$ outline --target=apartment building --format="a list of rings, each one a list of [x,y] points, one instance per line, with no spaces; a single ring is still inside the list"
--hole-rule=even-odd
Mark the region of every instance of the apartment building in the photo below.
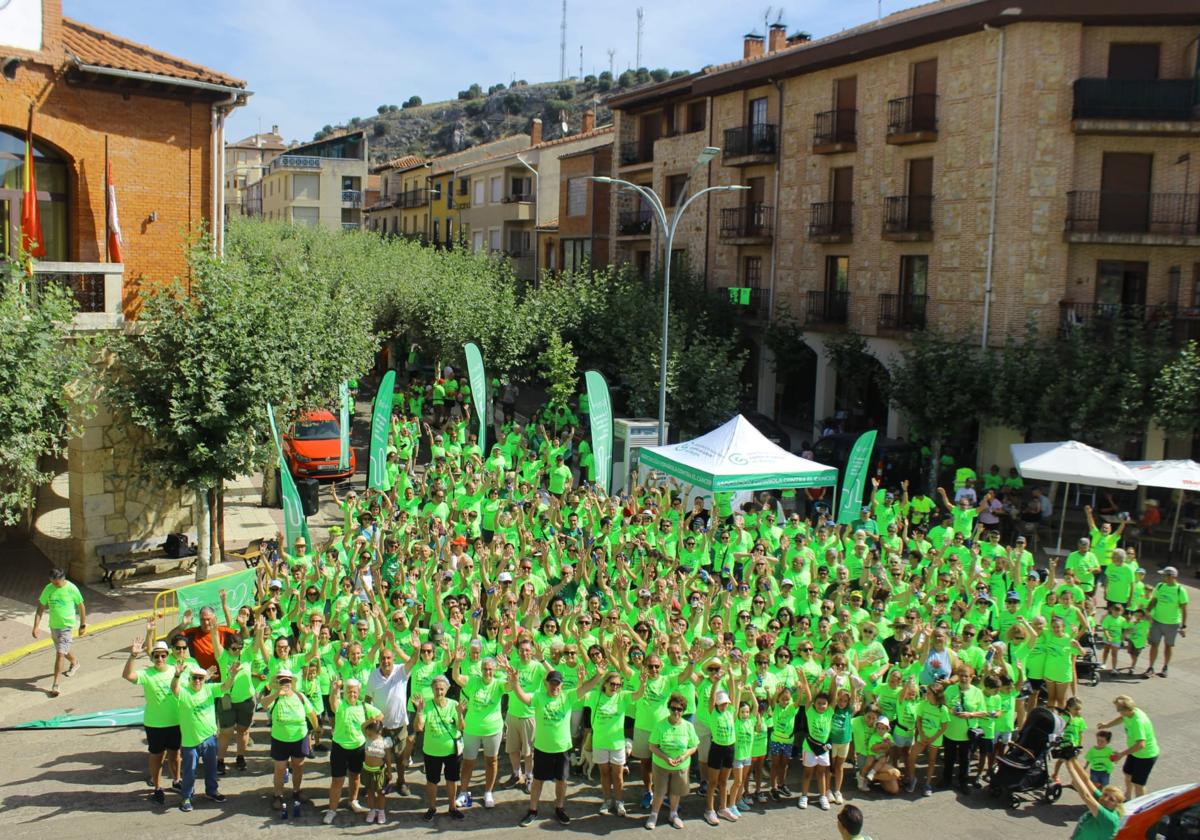
[[[613,163],[611,142],[559,156],[559,203],[556,229],[553,235],[557,243],[557,267],[563,270],[570,270],[586,265],[599,268],[608,265],[610,260],[610,227],[611,185],[592,181],[593,177],[610,175]]]
[[[594,127],[594,112],[583,114],[579,133],[545,141],[541,139],[542,123],[534,118],[528,148],[524,151],[495,156],[456,168],[454,174],[459,183],[465,178],[468,191],[462,206],[456,202],[459,235],[475,251],[502,252],[511,260],[516,274],[523,279],[534,280],[542,270],[555,270],[559,262],[557,234],[559,218],[560,159],[564,156],[612,144],[613,126]]]
[[[272,160],[260,186],[262,215],[266,220],[280,220],[312,226],[320,225],[332,229],[358,230],[363,221],[363,194],[368,178],[368,150],[365,132],[358,131],[294,147]]]
[[[978,0],[941,0],[818,40],[788,37],[782,25],[744,39],[742,59],[611,98],[617,141],[616,176],[652,187],[672,206],[691,173],[691,191],[719,183],[749,186],[744,192],[710,194],[694,202],[674,241],[711,288],[750,287],[750,305],[738,307],[754,347],[751,376],[759,409],[805,429],[838,412],[853,415],[855,404],[824,358],[827,338],[848,329],[863,335],[886,368],[917,329],[953,331],[993,346],[1022,333],[1031,317],[1044,332],[1116,311],[1175,319],[1183,335],[1192,330],[1200,313],[1200,202],[1190,160],[1200,161],[1200,128],[1194,79],[1200,22],[1170,0],[1041,0],[1037,4]],[[624,190],[615,197],[612,231],[615,258],[650,270],[659,248],[649,214]],[[761,341],[762,327],[783,315],[800,320],[813,355],[810,371],[779,383]],[[898,414],[848,419],[903,434]],[[694,166],[703,146],[719,146],[722,154],[708,166]]]
[[[288,148],[279,133],[278,125],[272,125],[270,132],[260,132],[233,143],[226,143],[224,150],[225,212],[226,218],[237,216],[261,216],[261,206],[249,202],[250,193],[247,188],[261,180],[268,171],[271,162]]]
[[[377,201],[367,206],[364,212],[365,225],[368,229],[392,236],[411,236],[424,240],[427,229],[428,191],[426,187],[426,178],[430,162],[418,156],[408,154],[371,168],[371,173],[379,178],[379,197]]]
[[[440,248],[452,248],[465,241],[460,235],[458,227],[458,209],[468,202],[470,189],[468,176],[456,177],[456,169],[471,163],[516,152],[529,147],[531,139],[529,134],[521,133],[436,158],[432,162],[429,177],[429,227],[431,244]]]

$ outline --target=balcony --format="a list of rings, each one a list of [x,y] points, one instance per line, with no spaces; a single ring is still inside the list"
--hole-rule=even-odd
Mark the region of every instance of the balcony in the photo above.
[[[777,125],[762,122],[725,130],[724,135],[723,164],[733,166],[743,166],[774,162],[778,148]]]
[[[1200,336],[1200,308],[1182,308],[1168,304],[1158,305],[1060,301],[1059,336],[1065,338],[1081,328],[1090,327],[1098,338],[1118,338],[1118,328],[1135,324],[1143,324],[1150,328],[1169,324],[1171,341],[1177,346]]]
[[[730,306],[734,307],[738,315],[749,320],[763,320],[767,319],[768,299],[766,290],[759,287],[721,287],[716,290],[721,297],[728,301]]]
[[[289,155],[285,154],[274,159],[271,163],[271,171],[284,169],[320,170],[323,158],[318,156]]]
[[[359,230],[361,226],[360,223],[354,222],[342,222],[341,227],[343,231],[355,231]]]
[[[72,325],[75,330],[86,331],[120,329],[123,324],[123,265],[107,263],[78,263],[41,261],[34,263],[35,289],[43,289],[50,285],[58,285],[69,289],[75,298],[76,310]]]
[[[843,109],[816,113],[814,121],[813,154],[832,154],[856,151],[856,133],[857,113],[856,109]]]
[[[926,323],[926,313],[928,297],[924,295],[886,293],[879,295],[879,307],[878,326],[880,330],[899,332],[906,332],[925,329]]]
[[[846,325],[848,320],[849,291],[821,291],[811,290],[807,292],[806,326],[815,326],[836,327]]]
[[[530,202],[534,201],[534,193],[514,193],[507,195],[502,198],[502,203],[506,204],[526,202]]]
[[[646,141],[635,140],[620,143],[620,165],[624,167],[635,166],[653,162],[653,141]]]
[[[652,228],[652,214],[650,209],[644,208],[638,210],[628,211],[622,211],[618,214],[617,227],[617,236],[628,236],[645,237],[649,236]]]
[[[1193,80],[1186,79],[1130,80],[1101,78],[1081,78],[1074,82],[1073,128],[1076,133],[1087,134],[1196,135],[1200,135],[1200,121],[1197,117]]]
[[[417,188],[400,192],[396,194],[396,206],[403,209],[411,209],[426,206],[429,202],[429,191],[425,188]]]
[[[773,234],[773,207],[762,204],[753,204],[741,207],[723,209],[720,216],[719,239],[727,244],[740,245],[769,244]]]
[[[341,195],[341,201],[343,206],[350,207],[361,207],[362,201],[362,192],[358,190],[349,190],[343,189]]]
[[[923,195],[904,195],[885,198],[883,238],[892,241],[927,241],[932,239],[932,212],[933,196]]]
[[[853,241],[853,202],[842,201],[840,202],[819,202],[811,204],[808,236],[811,241],[826,243],[837,243]]]
[[[888,101],[888,121],[886,143],[900,145],[937,141],[937,94],[915,94],[910,96],[895,99]]]
[[[1067,194],[1068,204],[1064,240],[1073,243],[1084,243],[1200,246],[1200,194],[1174,193],[1124,193],[1100,191],[1072,191]]]

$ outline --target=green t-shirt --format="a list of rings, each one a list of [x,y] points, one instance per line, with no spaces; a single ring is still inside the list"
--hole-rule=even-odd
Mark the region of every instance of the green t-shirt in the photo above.
[[[772,729],[771,740],[781,743],[791,743],[794,735],[795,721],[799,711],[800,707],[789,703],[786,707],[777,705],[772,709]]]
[[[308,715],[316,712],[311,702],[304,694],[295,693],[278,697],[269,710],[271,725],[271,738],[282,742],[293,743],[305,737],[308,732]]]
[[[382,713],[378,708],[361,700],[352,704],[343,697],[338,705],[333,728],[332,740],[343,748],[353,750],[365,744],[366,738],[362,727],[366,720],[381,717]]]
[[[195,747],[217,733],[217,724],[215,706],[215,696],[210,683],[204,683],[199,691],[193,691],[190,686],[182,687],[176,699],[181,737],[181,747]]]
[[[254,696],[254,684],[252,663],[253,653],[250,645],[245,645],[241,657],[235,657],[233,653],[227,650],[222,653],[217,659],[217,663],[220,669],[220,676],[223,682],[227,677],[235,661],[241,664],[229,690],[230,701],[240,703]]]
[[[517,673],[517,681],[521,688],[527,693],[535,694],[541,686],[548,669],[541,661],[531,659],[528,663],[522,664],[519,659],[513,665]],[[534,716],[533,710],[519,699],[515,692],[509,692],[509,700],[508,713],[512,718],[525,719]]]
[[[671,724],[668,718],[658,722],[651,733],[649,742],[652,746],[656,746],[666,755],[673,758],[681,756],[689,750],[698,746],[699,740],[693,724],[686,720],[682,720],[677,724]],[[686,767],[682,764],[674,768],[657,755],[653,755],[653,765],[670,770],[676,770]]]
[[[808,729],[809,738],[817,743],[825,743],[829,741],[834,715],[836,710],[832,705],[828,705],[824,712],[819,712],[812,706],[805,707],[805,712]]]
[[[609,696],[602,691],[594,692],[591,702],[592,716],[591,715],[593,748],[607,750],[619,750],[624,748],[625,740],[624,731],[625,707],[634,692],[628,691],[618,691]]]
[[[176,698],[170,688],[174,677],[174,670],[169,668],[160,672],[152,667],[144,669],[137,674],[137,684],[142,687],[145,701],[144,726],[152,728],[171,727],[179,725],[179,716]]]
[[[707,720],[712,736],[712,743],[722,746],[730,746],[736,743],[736,728],[735,717],[732,704],[728,704],[724,711],[713,710]]]
[[[1105,596],[1107,600],[1127,605],[1131,596],[1136,573],[1132,565],[1126,561],[1119,565],[1110,563],[1106,570]]]
[[[933,737],[942,727],[950,722],[950,711],[947,705],[938,706],[922,699],[918,704],[917,715],[920,719],[922,736],[928,738]],[[941,746],[943,739],[941,735],[932,742],[934,746]]]
[[[653,732],[657,723],[668,716],[666,701],[672,682],[666,675],[645,680],[643,693],[636,705],[634,728]]]
[[[82,604],[84,600],[78,588],[68,580],[61,587],[51,583],[47,584],[43,589],[39,597],[39,604],[47,608],[49,615],[49,626],[51,630],[73,629],[78,623],[77,605]]]
[[[1089,770],[1107,773],[1111,773],[1114,767],[1114,762],[1112,758],[1115,751],[1111,746],[1102,747],[1096,746],[1089,749],[1085,755],[1085,761]]]
[[[1130,717],[1122,717],[1128,746],[1144,739],[1144,746],[1132,755],[1137,758],[1156,758],[1160,752],[1153,725],[1145,712],[1136,708]]]
[[[1167,625],[1180,624],[1182,620],[1182,605],[1186,605],[1189,600],[1187,591],[1183,586],[1177,583],[1171,585],[1160,583],[1155,586],[1151,596],[1155,601],[1154,607],[1150,614],[1152,621]]]
[[[564,753],[572,748],[571,729],[571,706],[570,699],[564,691],[552,697],[545,689],[541,689],[532,698],[535,723],[534,747],[542,752],[551,753]]]
[[[1116,812],[1108,810],[1102,806],[1098,806],[1095,816],[1090,811],[1085,811],[1072,835],[1070,840],[1112,840],[1116,835],[1120,825],[1120,818]],[[1101,792],[1097,790],[1093,792],[1098,800]]]
[[[437,757],[454,755],[457,751],[456,741],[461,735],[458,724],[458,713],[456,704],[447,698],[444,706],[439,707],[435,701],[431,699],[425,703],[423,714],[424,724],[424,754]]]
[[[465,734],[472,736],[491,736],[500,733],[503,728],[503,719],[501,711],[501,701],[505,692],[504,681],[494,678],[486,684],[480,676],[471,676],[463,690],[463,695],[467,701],[467,709],[465,717]]]

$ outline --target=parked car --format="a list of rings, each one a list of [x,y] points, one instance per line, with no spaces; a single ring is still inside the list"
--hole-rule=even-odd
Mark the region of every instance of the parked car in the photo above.
[[[895,487],[905,480],[910,481],[913,490],[923,486],[920,451],[916,445],[903,440],[877,437],[871,459],[871,476],[878,477],[884,487]],[[813,444],[814,461],[838,469],[839,480],[844,479],[846,467],[852,448],[860,435],[851,433],[836,433],[819,439]]]
[[[1200,836],[1200,782],[1174,786],[1152,792],[1133,799],[1125,805],[1125,815],[1121,827],[1116,836],[1117,840],[1145,840],[1151,838],[1166,840],[1191,840]]]
[[[756,411],[742,411],[742,415],[747,420],[770,441],[788,452],[792,452],[790,435],[780,424],[773,419]]]
[[[339,469],[341,432],[339,423],[331,411],[320,410],[303,413],[287,430],[283,438],[284,457],[293,475],[298,478],[323,478],[336,479],[352,477],[356,468],[356,458],[352,447],[349,454],[349,465],[347,470]]]

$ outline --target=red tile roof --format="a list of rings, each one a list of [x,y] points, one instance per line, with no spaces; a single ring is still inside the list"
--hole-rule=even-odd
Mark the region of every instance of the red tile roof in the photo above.
[[[589,132],[566,135],[550,140],[545,141],[532,147],[532,149],[540,149],[577,141],[588,139],[613,132],[615,126],[609,125],[599,127]]]
[[[72,19],[63,17],[63,42],[68,52],[82,63],[116,69],[155,74],[188,80],[240,88],[246,88],[245,81],[163,52]]]

